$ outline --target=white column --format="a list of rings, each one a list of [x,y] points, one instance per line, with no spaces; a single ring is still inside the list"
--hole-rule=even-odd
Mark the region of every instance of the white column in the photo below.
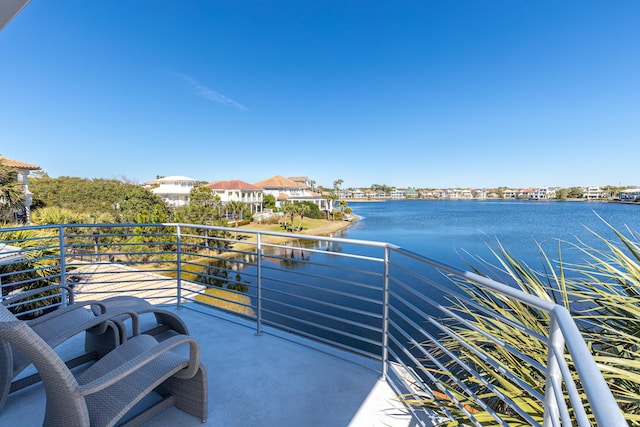
[[[19,172],[22,177],[23,189],[25,201],[25,209],[26,223],[30,225],[30,209],[32,202],[32,194],[29,190],[28,184],[28,180],[29,170],[25,169],[21,169]]]

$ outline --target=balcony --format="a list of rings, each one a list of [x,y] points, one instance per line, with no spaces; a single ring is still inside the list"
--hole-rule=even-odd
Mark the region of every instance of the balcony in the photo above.
[[[370,361],[300,338],[267,329],[258,337],[249,323],[218,313],[205,313],[186,304],[184,308],[176,311],[187,325],[192,336],[198,339],[201,349],[201,361],[207,367],[209,375],[209,413],[208,426],[335,426],[410,425],[410,414],[394,399],[395,393],[371,368]],[[41,425],[45,408],[44,390],[41,384],[21,390],[10,395],[4,410],[0,415],[0,425]],[[153,421],[151,425],[174,426],[200,426],[200,420],[174,408],[170,408]],[[62,350],[70,352],[84,344],[80,338]]]
[[[494,424],[508,425],[501,415],[506,413],[532,425],[625,425],[619,410],[573,320],[562,307],[469,272],[459,270],[387,243],[242,230],[186,224],[76,224],[0,229],[0,241],[15,251],[5,253],[7,261],[0,269],[2,296],[28,288],[60,283],[72,285],[78,300],[94,300],[116,295],[134,295],[175,310],[201,345],[201,358],[209,372],[209,425],[241,426],[327,425],[431,425],[436,421],[451,420],[479,424],[477,407],[492,415]],[[545,350],[542,355],[527,347],[510,348],[488,333],[480,352],[465,336],[460,327],[473,327],[469,317],[451,308],[451,301],[460,301],[471,310],[482,311],[500,325],[538,340]],[[544,334],[495,312],[491,313],[465,295],[465,287],[478,287],[529,306],[539,317]],[[40,424],[44,411],[44,392],[39,384],[11,394],[0,417],[0,425]],[[522,361],[541,382],[535,385],[505,369],[500,360],[506,354]],[[153,420],[153,425],[199,425],[200,421],[172,408]],[[499,390],[504,383],[516,388],[544,410],[538,413],[522,407]],[[465,358],[465,352],[476,354],[500,376],[500,383],[491,380]],[[405,405],[399,397],[431,402],[428,408]],[[59,351],[73,352],[82,342],[82,336]]]

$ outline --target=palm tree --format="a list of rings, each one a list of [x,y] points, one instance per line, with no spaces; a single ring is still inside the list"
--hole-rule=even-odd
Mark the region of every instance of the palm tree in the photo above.
[[[303,203],[295,203],[295,208],[294,212],[300,215],[300,222],[297,231],[301,231],[303,222],[304,216],[309,213],[310,209],[311,208],[307,205]]]
[[[239,220],[244,218],[244,214],[247,210],[248,206],[243,202],[235,200],[230,202],[225,205],[225,212],[231,212],[233,218],[235,222],[235,227],[237,230]],[[235,240],[237,240],[238,234],[236,229],[235,236]]]
[[[331,219],[329,218],[335,219],[335,213],[334,209],[335,201],[338,200],[338,195],[334,193],[330,193],[327,197],[331,202],[330,203],[330,211],[327,212],[327,219]]]
[[[293,210],[294,209],[293,204],[290,200],[283,200],[281,204],[281,212],[283,213],[284,221],[284,230],[286,231],[288,230],[287,225],[287,219]],[[293,225],[292,223],[292,227],[293,229]]]

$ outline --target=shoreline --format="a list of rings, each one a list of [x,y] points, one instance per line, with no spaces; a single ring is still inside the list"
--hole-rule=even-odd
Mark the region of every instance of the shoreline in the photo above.
[[[339,220],[335,221],[312,219],[305,219],[305,226],[300,232],[294,233],[289,232],[290,236],[285,237],[281,236],[263,235],[262,243],[275,244],[282,244],[294,242],[306,236],[330,236],[349,227],[355,222],[360,220],[360,217],[352,214],[353,220],[349,221]],[[243,234],[247,237],[245,240],[234,243],[232,247],[233,251],[226,251],[216,255],[220,257],[231,258],[238,255],[235,251],[247,250],[255,247],[256,240],[256,235],[252,234]],[[251,223],[237,227],[238,235],[242,235],[243,230],[249,232],[283,232],[278,224],[261,224]]]

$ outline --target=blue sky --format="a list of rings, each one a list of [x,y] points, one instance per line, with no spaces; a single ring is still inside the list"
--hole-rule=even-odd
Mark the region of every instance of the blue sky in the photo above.
[[[185,2],[159,0],[109,1],[33,0],[0,34],[0,155],[40,165],[50,176],[121,177],[143,182],[159,175],[184,175],[208,181],[235,179],[254,182],[276,175],[306,175],[325,187],[342,178],[344,187],[392,186],[445,187],[640,185],[640,3],[636,1],[361,1],[242,1],[232,0]]]

